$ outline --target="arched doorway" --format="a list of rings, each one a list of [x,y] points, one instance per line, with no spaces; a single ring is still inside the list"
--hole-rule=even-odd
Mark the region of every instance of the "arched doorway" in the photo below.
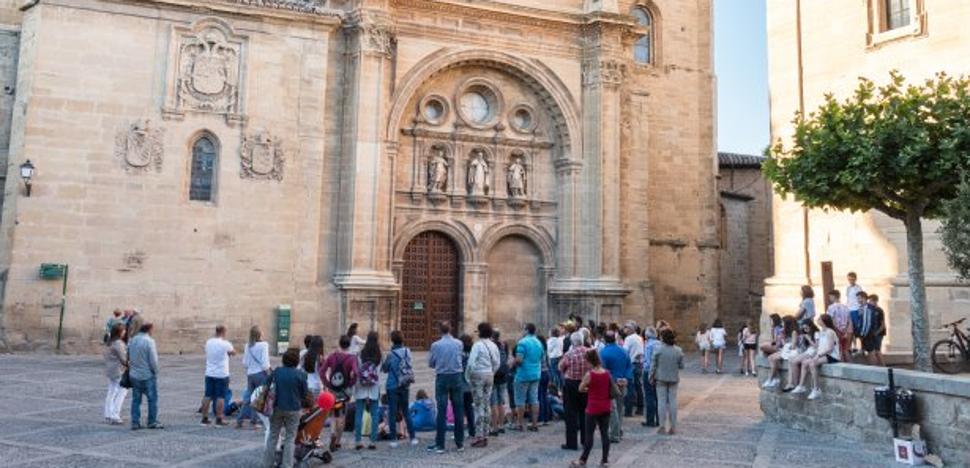
[[[437,337],[436,324],[442,321],[450,322],[453,330],[457,329],[459,318],[459,293],[460,283],[459,252],[453,241],[444,234],[434,231],[425,231],[412,239],[405,249],[403,257],[401,309],[400,314],[400,328],[408,345],[416,349],[426,349]]]

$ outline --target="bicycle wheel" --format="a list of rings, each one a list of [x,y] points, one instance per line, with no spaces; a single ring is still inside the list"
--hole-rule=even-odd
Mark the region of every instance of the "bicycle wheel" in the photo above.
[[[956,343],[950,340],[943,340],[934,344],[931,355],[934,368],[943,373],[948,374],[956,374],[964,371],[967,367],[967,362],[963,347]]]

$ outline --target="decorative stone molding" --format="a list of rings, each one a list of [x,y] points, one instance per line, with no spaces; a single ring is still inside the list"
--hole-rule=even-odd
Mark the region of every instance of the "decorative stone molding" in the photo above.
[[[259,133],[245,137],[241,147],[241,160],[240,177],[244,179],[267,180],[282,181],[285,159],[281,141],[266,132]]]
[[[115,140],[115,153],[123,168],[129,172],[161,172],[164,149],[164,128],[155,126],[149,119],[139,119],[117,132]]]
[[[356,45],[357,51],[363,54],[379,56],[389,58],[393,55],[396,44],[396,38],[394,28],[391,20],[381,13],[367,10],[359,10],[352,13],[346,21],[345,31],[349,34],[356,35]]]
[[[211,18],[198,21],[190,27],[177,26],[173,28],[173,41],[170,54],[170,71],[167,96],[163,114],[166,119],[182,120],[187,112],[223,114],[230,125],[245,122],[246,118],[243,114],[241,98],[244,84],[243,69],[247,37],[235,34],[229,25],[218,19]]]
[[[260,8],[275,9],[324,16],[334,16],[339,13],[325,6],[326,0],[221,0],[224,2],[238,5],[249,6]]]
[[[614,87],[621,85],[624,79],[626,72],[626,64],[618,60],[612,59],[600,59],[598,60],[588,60],[583,62],[582,69],[582,80],[583,86],[596,86],[600,85]]]

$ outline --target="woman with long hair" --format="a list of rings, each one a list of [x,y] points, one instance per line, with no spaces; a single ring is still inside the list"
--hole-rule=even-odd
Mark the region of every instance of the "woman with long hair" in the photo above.
[[[348,352],[355,355],[359,354],[362,348],[365,344],[365,340],[361,338],[358,334],[358,323],[354,322],[355,323],[351,323],[347,330],[346,336],[350,337],[351,344]]]
[[[818,336],[815,355],[802,361],[802,374],[798,386],[793,390],[792,394],[804,393],[808,390],[804,386],[807,375],[812,377],[812,389],[808,397],[809,401],[821,397],[821,392],[819,383],[818,368],[825,364],[839,363],[841,359],[837,333],[835,331],[835,326],[831,315],[825,314],[819,317],[820,330]]]
[[[765,389],[774,388],[780,384],[780,380],[778,376],[780,371],[780,362],[784,360],[789,360],[797,354],[798,331],[796,321],[792,315],[787,315],[781,319],[781,332],[779,340],[776,344],[776,351],[769,355],[768,359],[771,371],[769,377],[761,387]]]
[[[797,321],[800,323],[813,321],[816,313],[816,309],[814,299],[815,294],[813,288],[808,285],[803,285],[800,291],[801,301],[796,316]]]
[[[818,336],[819,330],[813,321],[804,321],[800,322],[796,354],[789,359],[789,368],[787,385],[783,388],[782,392],[788,392],[793,391],[797,383],[801,381],[800,376],[801,362],[814,357],[816,350],[816,341]]]
[[[302,362],[302,369],[307,375],[307,381],[308,389],[313,396],[313,400],[315,401],[322,389],[322,384],[320,374],[324,358],[324,341],[322,337],[314,334],[311,338]]]
[[[376,442],[378,438],[378,417],[380,404],[379,377],[382,355],[379,343],[379,335],[375,330],[368,333],[365,343],[357,356],[358,376],[354,389],[355,411],[355,447],[357,451],[364,448],[362,441],[362,433],[365,410],[369,413],[371,419],[370,430],[370,442],[367,447],[370,451],[376,449]]]
[[[238,417],[236,427],[242,428],[244,419],[249,419],[254,429],[261,423],[253,413],[250,406],[250,396],[255,389],[264,383],[269,374],[270,368],[269,347],[267,342],[263,340],[260,328],[254,325],[250,328],[249,339],[243,351],[243,361],[247,374],[247,387],[243,397],[243,405]]]
[[[105,374],[108,380],[108,385],[103,412],[106,423],[114,425],[119,425],[123,424],[120,414],[127,392],[126,388],[121,387],[120,382],[122,376],[128,365],[127,348],[125,343],[127,331],[125,324],[120,322],[112,325],[104,350]]]
[[[576,467],[585,466],[593,446],[593,437],[596,427],[599,427],[602,449],[601,466],[607,466],[610,445],[609,430],[612,402],[610,397],[612,381],[610,372],[602,367],[599,352],[595,349],[591,349],[586,352],[585,357],[591,368],[580,383],[579,392],[587,394],[587,404],[585,410],[585,433],[582,439],[584,445],[582,454],[578,460],[572,462],[571,466]]]

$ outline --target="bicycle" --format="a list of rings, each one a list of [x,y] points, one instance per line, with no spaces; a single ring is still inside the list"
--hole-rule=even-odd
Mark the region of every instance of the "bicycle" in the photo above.
[[[952,328],[951,334],[949,338],[936,342],[933,346],[931,356],[934,368],[943,373],[948,374],[955,374],[963,372],[968,369],[970,362],[970,338],[967,334],[960,330],[959,325],[966,321],[966,317],[954,322],[944,325],[943,329]]]

